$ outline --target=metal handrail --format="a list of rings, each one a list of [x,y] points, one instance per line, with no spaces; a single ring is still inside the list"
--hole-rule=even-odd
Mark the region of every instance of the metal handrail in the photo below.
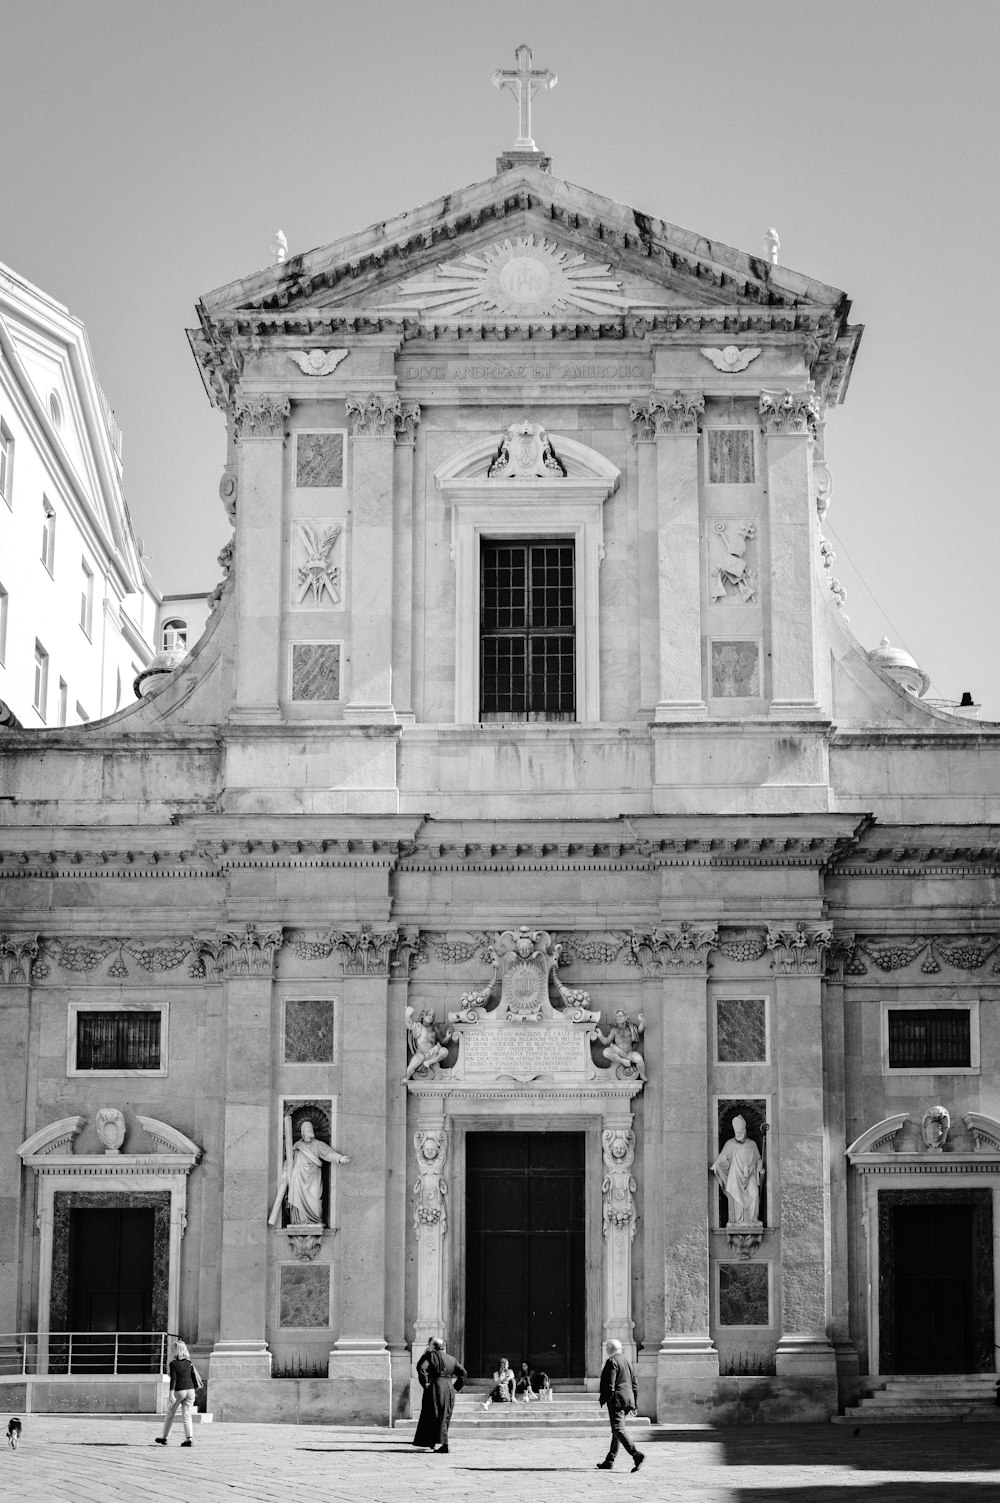
[[[172,1333],[142,1331],[128,1332],[54,1331],[41,1334],[37,1332],[0,1333],[0,1377],[21,1376],[70,1376],[83,1373],[93,1376],[111,1376],[166,1373],[169,1359],[169,1344],[174,1338]]]

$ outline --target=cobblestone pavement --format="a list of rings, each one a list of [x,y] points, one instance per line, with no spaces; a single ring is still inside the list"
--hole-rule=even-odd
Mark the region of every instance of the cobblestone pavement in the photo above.
[[[0,1449],[0,1499],[28,1503],[141,1503],[160,1499],[188,1503],[277,1503],[299,1498],[350,1503],[447,1503],[468,1499],[483,1503],[569,1503],[625,1497],[678,1503],[958,1503],[997,1503],[1000,1498],[1000,1436],[994,1426],[867,1426],[856,1437],[848,1427],[748,1427],[722,1431],[683,1429],[662,1431],[647,1442],[648,1460],[634,1477],[624,1456],[613,1473],[594,1470],[603,1453],[602,1436],[569,1433],[523,1436],[506,1433],[454,1435],[451,1454],[439,1457],[410,1446],[411,1425],[389,1431],[269,1425],[217,1424],[196,1427],[193,1448],[180,1449],[180,1435],[172,1432],[168,1448],[153,1446],[156,1422],[130,1419],[68,1419],[28,1416],[19,1452]]]

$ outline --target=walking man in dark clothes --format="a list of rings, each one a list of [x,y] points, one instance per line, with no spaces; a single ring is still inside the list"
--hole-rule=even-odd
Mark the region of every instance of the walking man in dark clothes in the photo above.
[[[620,1341],[612,1339],[606,1343],[607,1359],[601,1372],[599,1401],[601,1406],[607,1405],[611,1431],[609,1451],[605,1460],[597,1464],[599,1469],[613,1469],[620,1445],[631,1455],[633,1462],[632,1472],[637,1472],[646,1457],[632,1443],[624,1429],[624,1420],[627,1415],[636,1411],[637,1380],[633,1366],[624,1355]]]

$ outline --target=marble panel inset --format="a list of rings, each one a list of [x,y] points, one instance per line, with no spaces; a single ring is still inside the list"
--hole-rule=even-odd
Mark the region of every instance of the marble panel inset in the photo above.
[[[764,998],[718,998],[716,1004],[718,1052],[718,1063],[766,1063],[766,1003]]]
[[[340,697],[340,687],[341,643],[292,643],[291,697],[292,701],[337,701]]]
[[[711,642],[711,692],[714,697],[759,697],[761,693],[759,663],[759,646],[757,642],[724,640]]]
[[[299,432],[296,436],[295,485],[300,488],[309,487],[342,488],[344,483],[344,435],[340,433],[319,433]]]
[[[754,441],[753,430],[747,428],[735,429],[706,429],[708,442],[708,483],[713,484],[751,484],[755,482]]]
[[[719,1268],[719,1326],[768,1326],[770,1322],[768,1265],[757,1263],[720,1263]]]
[[[281,1264],[280,1271],[279,1325],[283,1328],[315,1328],[330,1326],[330,1266],[321,1264]]]
[[[333,1033],[334,1015],[333,1002],[329,999],[296,999],[288,998],[285,1007],[285,1063],[329,1063],[333,1061]]]

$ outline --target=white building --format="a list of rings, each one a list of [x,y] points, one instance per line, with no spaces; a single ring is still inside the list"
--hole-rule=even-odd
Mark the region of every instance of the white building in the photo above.
[[[133,701],[132,681],[153,656],[158,595],[143,565],[122,488],[121,431],[97,380],[85,327],[64,306],[0,264],[0,699],[26,728],[71,725],[104,717]]]

